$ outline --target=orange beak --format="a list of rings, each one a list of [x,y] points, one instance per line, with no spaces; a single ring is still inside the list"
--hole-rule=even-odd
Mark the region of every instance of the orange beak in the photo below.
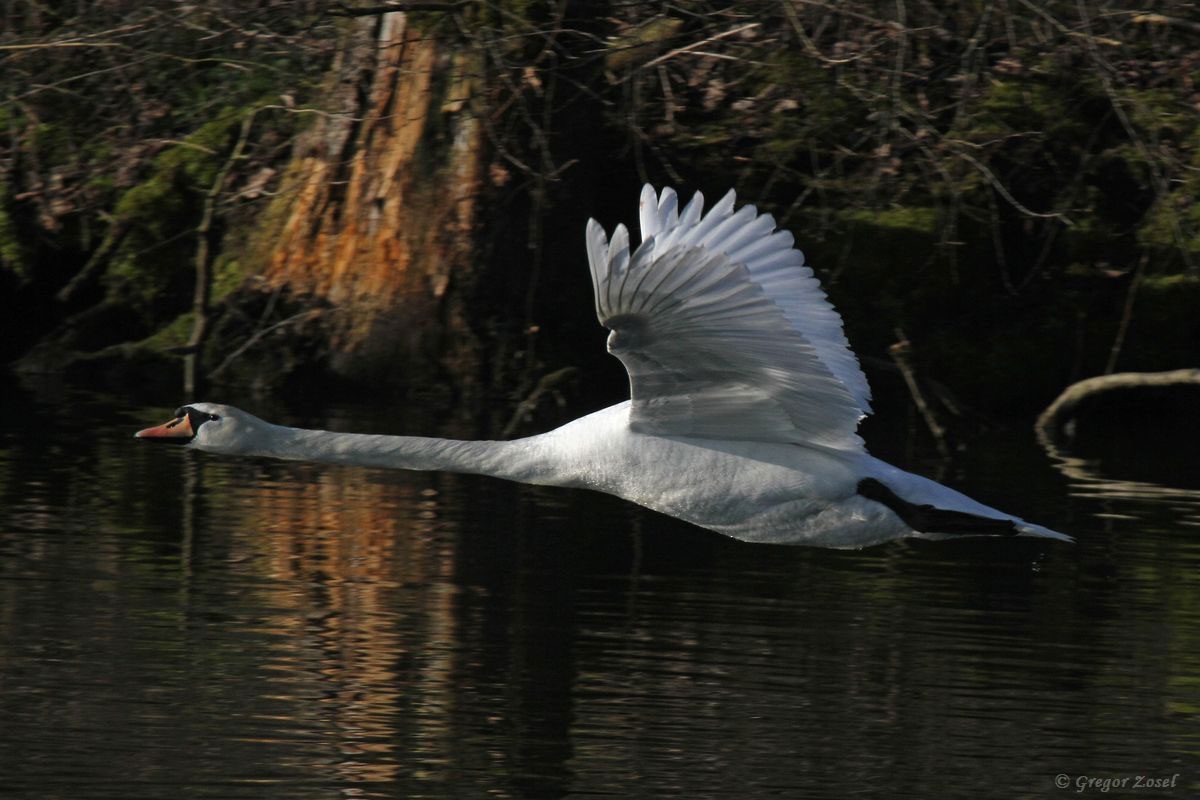
[[[165,443],[185,444],[191,441],[194,436],[194,432],[188,415],[185,414],[161,425],[140,430],[135,434],[135,438],[145,439]]]

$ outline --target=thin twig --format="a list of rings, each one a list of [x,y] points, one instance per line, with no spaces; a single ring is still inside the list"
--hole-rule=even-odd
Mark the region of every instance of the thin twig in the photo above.
[[[961,151],[956,151],[956,155],[969,163],[982,173],[1001,196],[1011,205],[1026,216],[1045,219],[1057,219],[1067,226],[1073,226],[1074,222],[1064,214],[1060,212],[1037,212],[1027,207],[1014,197],[988,167],[969,154]]]
[[[1103,374],[1109,375],[1115,372],[1115,368],[1124,344],[1132,318],[1135,301],[1149,257],[1148,252],[1143,252],[1137,264],[1128,289],[1123,307],[1122,314]]]
[[[322,309],[309,309],[282,320],[256,332],[246,341],[232,352],[215,368],[209,374],[209,379],[214,380],[235,360],[264,337],[283,327],[312,319],[322,314]]]
[[[896,334],[899,340],[889,348],[889,353],[902,375],[908,388],[913,402],[934,439],[939,453],[944,457],[949,457],[951,453],[948,443],[946,429],[939,421],[920,388],[912,362],[912,345],[902,331],[897,329]]]
[[[211,327],[210,302],[212,283],[212,267],[217,242],[214,230],[218,201],[223,191],[225,182],[235,163],[240,160],[247,144],[257,110],[244,115],[240,125],[238,137],[228,157],[218,171],[204,197],[201,219],[195,231],[197,242],[195,258],[195,278],[193,296],[193,328],[187,344],[189,351],[185,357],[184,396],[192,396],[197,388],[200,353]]]
[[[334,7],[328,9],[328,13],[332,16],[342,16],[349,17],[372,16],[398,12],[455,12],[468,4],[464,1],[457,2],[395,2],[382,5],[359,7],[351,6],[340,2]]]
[[[714,35],[702,40],[670,51],[642,65],[643,68],[650,68],[680,54],[692,52],[708,44],[754,28],[759,27],[760,23],[749,23]],[[733,57],[709,53],[702,53],[708,56],[718,58],[731,58]]]

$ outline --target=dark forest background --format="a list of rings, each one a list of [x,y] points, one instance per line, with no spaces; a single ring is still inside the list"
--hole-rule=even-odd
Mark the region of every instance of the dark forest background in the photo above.
[[[730,186],[793,232],[846,321],[849,337],[871,373],[893,369],[889,350],[902,341],[907,363],[946,408],[1028,417],[1073,381],[1099,374],[1195,366],[1200,352],[1200,14],[1193,2],[962,2],[763,0],[740,2],[168,2],[6,2],[0,3],[0,359],[19,371],[170,391],[222,383],[267,392],[359,389],[512,405],[619,395],[623,381],[593,315],[583,245],[585,219],[633,223],[643,180],[716,199]]]

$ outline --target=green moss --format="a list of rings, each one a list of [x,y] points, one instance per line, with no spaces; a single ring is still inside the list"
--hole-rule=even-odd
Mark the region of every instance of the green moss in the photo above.
[[[1150,133],[1155,139],[1162,138],[1180,139],[1197,129],[1197,117],[1195,111],[1182,103],[1178,93],[1164,88],[1154,89],[1125,89],[1117,93],[1118,99],[1130,120],[1137,129]]]
[[[170,323],[142,341],[138,345],[155,352],[162,352],[170,348],[184,346],[189,341],[194,323],[194,315],[189,311],[177,317]]]
[[[1190,172],[1178,181],[1171,192],[1158,198],[1144,217],[1137,233],[1138,242],[1148,248],[1159,250],[1165,262],[1179,262],[1179,252],[1187,255],[1186,261],[1194,263],[1200,258],[1200,181],[1195,172]]]
[[[223,253],[215,260],[211,299],[213,303],[217,303],[241,286],[244,280],[244,272],[238,258],[227,253]]]
[[[1155,297],[1165,300],[1173,297],[1177,303],[1177,310],[1194,312],[1196,308],[1200,308],[1200,276],[1188,274],[1176,274],[1174,275],[1160,275],[1148,276],[1144,278],[1139,288],[1139,293],[1144,297]]]
[[[222,162],[229,140],[245,111],[226,108],[216,119],[207,123],[180,143],[160,153],[154,160],[152,174],[147,180],[125,192],[117,203],[115,211],[119,218],[140,223],[153,223],[171,215],[172,207],[195,204],[180,199],[181,194],[196,194],[207,190]]]
[[[972,113],[963,115],[959,128],[948,132],[951,137],[1006,151],[1074,149],[1094,131],[1098,118],[1107,115],[1109,100],[1094,79],[1081,75],[1056,73],[1048,75],[1030,75],[992,80],[983,87],[984,91]],[[1039,158],[1044,159],[1047,155],[1039,152]]]
[[[939,228],[939,211],[935,208],[923,207],[900,206],[891,208],[875,210],[867,209],[852,209],[840,213],[841,218],[853,224],[866,225],[897,231],[904,231],[933,236]]]
[[[30,269],[24,247],[19,238],[17,228],[8,210],[8,201],[9,187],[7,183],[0,183],[0,268],[7,269],[23,277],[28,277]]]
[[[115,217],[129,227],[129,232],[113,259],[108,271],[111,291],[143,311],[147,317],[156,318],[163,308],[183,309],[190,297],[194,254],[196,245],[194,233],[203,205],[203,200],[224,160],[245,110],[226,108],[221,113],[178,144],[162,152],[154,159],[149,177],[123,194],[116,203]]]

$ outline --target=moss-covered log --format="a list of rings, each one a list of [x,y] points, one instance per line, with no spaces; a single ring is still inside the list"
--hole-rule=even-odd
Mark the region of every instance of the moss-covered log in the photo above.
[[[1200,369],[1182,369],[1155,373],[1119,373],[1092,377],[1069,386],[1039,415],[1036,425],[1039,435],[1049,442],[1070,441],[1076,434],[1080,416],[1104,417],[1108,427],[1124,427],[1132,422],[1122,418],[1121,408],[1133,408],[1138,416],[1144,415],[1147,409],[1174,400],[1174,406],[1189,415],[1197,408],[1200,397]],[[1194,426],[1190,419],[1183,422],[1190,431]]]

